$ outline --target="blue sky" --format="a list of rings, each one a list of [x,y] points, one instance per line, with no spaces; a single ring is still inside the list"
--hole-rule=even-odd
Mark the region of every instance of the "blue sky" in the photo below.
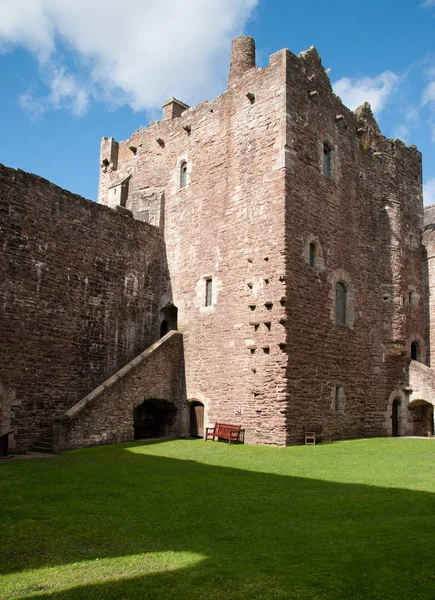
[[[418,146],[423,155],[425,204],[435,203],[435,0],[367,0],[360,2],[345,0],[307,0],[303,2],[291,0],[124,0],[123,4],[116,0],[3,0],[0,15],[0,71],[2,86],[0,105],[0,162],[38,174],[65,188],[91,199],[96,199],[99,168],[99,144],[102,136],[112,136],[119,140],[128,138],[134,130],[160,117],[160,106],[166,98],[174,96],[191,105],[206,99],[212,99],[226,88],[231,38],[244,32],[256,38],[258,67],[266,65],[270,54],[286,46],[296,54],[313,45],[317,47],[336,91],[351,109],[366,100],[370,101],[384,134]]]

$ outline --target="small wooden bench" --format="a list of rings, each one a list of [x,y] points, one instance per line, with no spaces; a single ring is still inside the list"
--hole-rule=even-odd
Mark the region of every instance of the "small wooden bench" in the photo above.
[[[244,434],[245,430],[239,425],[228,424],[220,423],[216,423],[214,427],[210,427],[206,428],[205,441],[209,439],[227,440],[229,444],[234,443],[244,443]]]
[[[305,445],[315,445],[324,441],[324,439],[329,439],[329,442],[332,443],[331,437],[325,434],[323,430],[323,426],[320,424],[311,424],[304,428],[304,435]]]

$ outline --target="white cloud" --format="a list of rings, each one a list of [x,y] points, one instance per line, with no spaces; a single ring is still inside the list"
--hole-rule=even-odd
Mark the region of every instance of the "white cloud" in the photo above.
[[[21,45],[36,55],[41,67],[43,80],[49,88],[50,98],[44,103],[56,107],[67,107],[77,114],[83,113],[91,96],[96,96],[116,105],[127,102],[135,109],[153,109],[169,97],[174,96],[188,102],[215,95],[224,83],[228,67],[228,58],[231,38],[240,33],[259,0],[130,0],[126,3],[115,0],[15,0],[3,4],[0,14],[0,51],[5,52]],[[75,64],[67,71],[65,64]]]
[[[421,101],[422,106],[428,106],[430,113],[429,121],[432,135],[431,136],[432,142],[435,142],[435,81],[430,82],[423,91]]]
[[[394,137],[399,139],[405,142],[406,143],[408,143],[410,138],[410,132],[409,130],[406,126],[402,125],[398,125],[394,131]]]
[[[435,104],[435,81],[434,81],[429,84],[426,87],[423,92],[422,97],[422,104],[423,106],[431,104]]]
[[[386,71],[374,77],[363,77],[355,79],[344,77],[332,84],[335,93],[342,99],[343,103],[353,110],[365,102],[369,102],[374,113],[380,113],[388,102],[392,94],[396,89],[400,81],[400,77],[391,71]]]
[[[421,6],[426,8],[435,7],[435,0],[425,0]]]
[[[50,100],[55,108],[69,108],[73,114],[80,116],[84,114],[88,105],[89,96],[87,91],[77,81],[75,77],[67,73],[64,68],[54,68],[50,67],[48,78],[48,83],[50,90]]]
[[[45,111],[44,102],[40,99],[35,96],[33,92],[29,88],[29,90],[22,94],[18,99],[20,106],[28,112],[33,120],[37,120],[41,119]]]
[[[426,205],[435,204],[435,178],[433,178],[426,181],[423,186],[423,192],[424,204]]]

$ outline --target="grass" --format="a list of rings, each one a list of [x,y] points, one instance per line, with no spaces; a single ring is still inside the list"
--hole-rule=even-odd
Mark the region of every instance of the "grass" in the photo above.
[[[434,544],[435,534],[435,442],[429,440],[379,439],[337,443],[313,447],[276,448],[239,446],[191,440],[126,444],[73,451],[54,458],[3,461],[0,465],[0,599],[106,600],[245,600],[298,599],[323,600],[386,599],[435,600]]]

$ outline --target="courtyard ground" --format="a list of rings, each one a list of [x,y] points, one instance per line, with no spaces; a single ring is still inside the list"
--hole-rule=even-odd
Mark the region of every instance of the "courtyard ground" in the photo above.
[[[105,600],[241,600],[304,599],[317,600],[390,599],[435,600],[435,443],[431,440],[397,439],[356,440],[309,447],[282,448],[239,446],[193,440],[122,444],[74,451],[49,459],[1,461],[0,466],[0,599],[4,599]]]

